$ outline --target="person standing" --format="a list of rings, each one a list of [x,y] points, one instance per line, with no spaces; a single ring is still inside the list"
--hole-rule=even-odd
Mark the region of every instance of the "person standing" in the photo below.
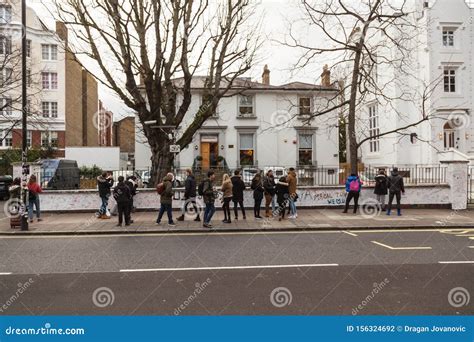
[[[134,212],[134,197],[136,196],[138,187],[135,176],[131,176],[127,178],[127,179],[124,183],[129,189],[130,194],[129,209],[129,215],[130,219],[129,222],[133,224],[133,220],[131,218],[131,213]]]
[[[28,198],[28,214],[30,222],[33,222],[33,207],[35,207],[36,211],[36,213],[37,221],[41,221],[40,203],[40,199],[39,195],[42,191],[42,190],[41,186],[37,183],[37,179],[35,175],[31,175],[28,182],[27,187],[29,191]]]
[[[288,201],[289,197],[289,192],[288,188],[287,177],[283,176],[282,176],[276,185],[275,189],[278,206],[279,216],[279,221],[280,221],[285,218],[286,205]]]
[[[184,204],[182,211],[182,215],[176,219],[179,221],[184,221],[187,207],[190,203],[193,207],[196,214],[195,222],[200,222],[199,212],[196,200],[196,181],[191,169],[186,169],[187,176],[185,181]]]
[[[272,212],[274,212],[276,208],[275,199],[275,186],[276,186],[274,177],[273,172],[272,170],[269,170],[264,178],[263,184],[265,191],[264,196],[265,194],[265,217],[269,218],[273,216],[270,212],[270,203],[272,207]]]
[[[265,190],[263,186],[263,184],[262,177],[260,173],[257,173],[252,180],[251,187],[253,191],[254,205],[254,217],[257,219],[263,219],[260,215],[261,204],[264,196],[264,192]]]
[[[132,195],[129,187],[124,181],[124,177],[119,175],[118,180],[118,184],[114,188],[113,195],[117,204],[118,216],[118,222],[117,226],[122,226],[124,219],[126,227],[131,224],[131,220],[130,215],[131,209]]]
[[[401,194],[404,194],[405,192],[403,177],[399,175],[398,168],[394,167],[392,171],[390,176],[388,177],[389,199],[388,207],[387,211],[387,215],[391,215],[391,211],[392,203],[395,196],[397,203],[397,215],[401,217]]]
[[[231,179],[233,187],[232,188],[232,194],[233,192],[232,200],[234,204],[234,208],[235,220],[238,220],[238,205],[240,206],[244,220],[246,220],[246,215],[244,206],[243,202],[244,200],[244,196],[245,184],[240,174],[240,170],[235,170],[234,175]]]
[[[233,193],[232,189],[233,187],[232,182],[229,175],[228,174],[224,174],[223,176],[223,180],[221,189],[223,193],[223,208],[225,219],[224,217],[223,223],[231,223],[231,218],[230,205],[231,199],[232,201]]]
[[[214,171],[209,171],[207,175],[207,179],[203,181],[202,188],[202,192],[204,201],[206,206],[205,209],[203,223],[203,227],[208,228],[212,228],[210,222],[215,212],[215,202],[216,196],[214,188],[215,175]]]
[[[159,226],[161,224],[161,220],[166,210],[168,221],[168,226],[175,226],[172,215],[172,206],[173,192],[172,183],[174,179],[174,175],[172,173],[168,173],[164,178],[162,183],[157,186],[162,188],[160,196],[160,205],[161,203],[159,214],[156,222]]]
[[[345,204],[345,208],[343,212],[343,213],[347,213],[351,200],[354,199],[354,206],[353,213],[356,213],[358,208],[358,202],[360,193],[362,186],[362,182],[361,182],[359,177],[354,173],[353,173],[347,178],[346,183],[346,189],[347,195]]]
[[[388,180],[384,170],[380,169],[377,176],[375,176],[375,183],[374,194],[376,194],[376,198],[378,202],[380,205],[380,210],[384,211],[386,210],[385,205],[385,199],[388,192],[387,189],[387,184]]]
[[[104,172],[102,175],[98,176],[97,179],[99,195],[101,199],[101,206],[99,212],[98,218],[103,219],[111,219],[107,214],[108,201],[111,194],[111,188],[114,182],[111,173]]]
[[[296,219],[297,217],[296,201],[298,196],[297,193],[297,177],[296,173],[295,168],[291,167],[288,172],[287,180],[288,186],[289,196],[288,200],[289,202],[290,214],[289,218],[292,219]]]

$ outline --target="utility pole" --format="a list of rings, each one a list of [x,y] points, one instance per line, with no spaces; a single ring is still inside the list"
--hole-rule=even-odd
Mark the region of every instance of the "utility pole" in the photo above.
[[[27,203],[28,197],[28,190],[25,188],[29,172],[29,168],[27,164],[27,103],[27,45],[26,10],[26,0],[22,0],[21,14],[22,18],[22,28],[21,26],[22,34],[22,174],[21,197],[23,204],[23,209],[21,213],[21,231],[28,231],[28,207]]]

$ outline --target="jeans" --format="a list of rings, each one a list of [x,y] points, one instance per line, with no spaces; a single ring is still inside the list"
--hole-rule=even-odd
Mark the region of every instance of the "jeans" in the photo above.
[[[204,214],[204,224],[209,224],[216,210],[215,207],[214,203],[206,203],[206,206]]]
[[[390,212],[392,205],[392,203],[395,195],[396,198],[397,204],[397,210],[400,210],[401,197],[401,193],[399,192],[390,192],[389,194],[389,198],[388,209]]]
[[[272,212],[275,212],[276,208],[276,196],[274,195],[269,194],[265,194],[265,210],[267,214],[269,214],[270,208],[270,203],[272,207]]]
[[[243,202],[244,201],[235,201],[234,199],[234,212],[236,220],[238,217],[238,205],[240,206],[242,213],[243,217],[245,218],[246,216],[244,207]]]
[[[226,197],[228,198],[224,198],[223,207],[222,206],[224,213],[226,222],[227,221],[231,221],[231,214],[230,207],[230,203],[232,199],[231,197]]]
[[[346,200],[344,212],[347,212],[350,204],[351,200],[354,199],[354,207],[353,212],[355,213],[357,212],[359,196],[361,194],[357,191],[349,191]]]
[[[40,218],[40,200],[38,195],[35,196],[37,197],[33,200],[30,199],[29,202],[28,211],[28,215],[30,220],[33,220],[33,213],[34,215],[33,207],[35,207],[36,211],[36,216],[39,220]]]
[[[289,199],[289,205],[290,211],[293,216],[297,214],[296,204],[294,200],[293,200],[291,196]]]
[[[260,217],[260,211],[262,200],[263,199],[254,199],[254,216],[256,217]]]
[[[379,203],[380,203],[381,207],[382,210],[385,206],[385,201],[386,195],[378,195],[377,193],[376,198]]]
[[[108,201],[110,195],[105,195],[107,196],[101,196],[101,202],[102,200],[101,206],[99,210],[100,215],[101,214],[105,214],[107,213]]]
[[[156,222],[159,223],[160,223],[165,211],[166,211],[168,219],[168,223],[171,224],[173,223],[172,212],[172,205],[170,204],[164,204],[162,203],[160,207],[160,209],[158,217]]]

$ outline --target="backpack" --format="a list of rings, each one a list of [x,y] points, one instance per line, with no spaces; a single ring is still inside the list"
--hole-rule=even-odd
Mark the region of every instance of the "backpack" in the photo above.
[[[163,194],[165,190],[165,186],[163,182],[162,182],[158,184],[156,188],[157,193],[160,195],[162,195]]]
[[[355,179],[350,182],[349,187],[350,191],[354,191],[358,192],[360,190],[360,186],[359,179]]]
[[[203,181],[199,184],[198,188],[198,192],[199,196],[203,196],[204,194],[204,187],[205,181]]]

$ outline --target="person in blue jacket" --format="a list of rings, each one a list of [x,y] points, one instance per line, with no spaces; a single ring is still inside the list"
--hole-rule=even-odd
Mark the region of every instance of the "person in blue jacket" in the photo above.
[[[346,183],[346,191],[347,195],[345,203],[345,208],[343,212],[343,213],[347,213],[351,200],[354,199],[354,207],[353,212],[355,213],[357,212],[358,204],[359,197],[362,186],[362,183],[359,177],[354,173],[353,173],[347,178]]]

